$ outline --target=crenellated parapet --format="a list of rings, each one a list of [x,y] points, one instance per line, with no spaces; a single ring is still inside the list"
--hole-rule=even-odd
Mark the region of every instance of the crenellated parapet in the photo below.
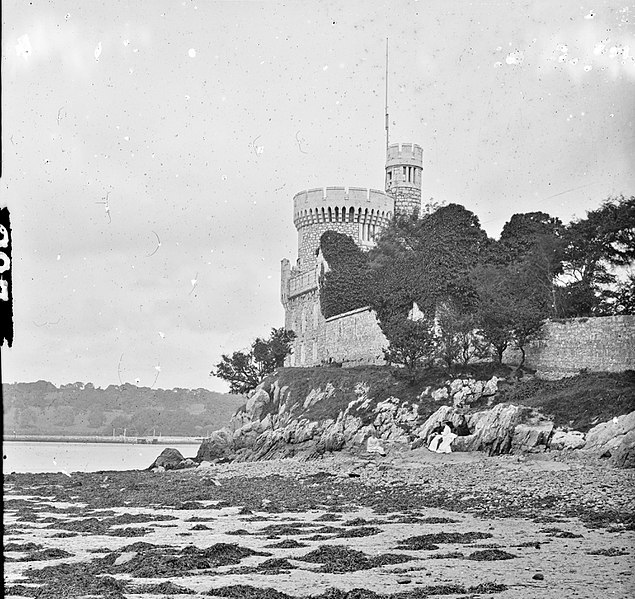
[[[327,187],[308,190],[297,193],[294,197],[294,223],[297,229],[317,223],[358,223],[387,224],[392,217],[394,210],[394,200],[384,192],[372,189],[355,187]]]
[[[388,146],[387,152],[386,167],[387,168],[395,166],[408,165],[416,166],[422,168],[423,164],[423,148],[417,144],[392,144]]]

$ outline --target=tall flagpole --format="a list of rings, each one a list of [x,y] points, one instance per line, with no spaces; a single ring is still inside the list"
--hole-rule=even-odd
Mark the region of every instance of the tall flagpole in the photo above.
[[[385,82],[385,119],[386,141],[386,154],[388,157],[389,133],[389,126],[388,103],[388,36],[386,39],[386,59]]]

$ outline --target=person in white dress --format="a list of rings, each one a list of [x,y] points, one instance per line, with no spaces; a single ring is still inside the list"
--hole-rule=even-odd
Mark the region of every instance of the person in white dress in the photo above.
[[[451,444],[457,436],[453,431],[451,423],[445,423],[441,432],[434,430],[432,434],[430,442],[428,446],[429,450],[438,453],[451,453]]]

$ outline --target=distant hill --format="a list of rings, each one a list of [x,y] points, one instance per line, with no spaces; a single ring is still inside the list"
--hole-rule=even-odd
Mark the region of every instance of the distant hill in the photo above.
[[[111,385],[104,389],[85,383],[78,382],[57,387],[46,380],[30,383],[3,384],[3,434],[102,435],[123,434],[124,428],[129,436],[146,436],[155,433],[167,436],[204,436],[208,433],[228,425],[232,414],[247,401],[243,396],[218,393],[203,389],[177,389],[169,390],[140,387],[131,384]]]

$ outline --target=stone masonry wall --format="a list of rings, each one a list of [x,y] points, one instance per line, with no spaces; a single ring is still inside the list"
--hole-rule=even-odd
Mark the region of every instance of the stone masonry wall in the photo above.
[[[333,231],[350,236],[357,243],[359,243],[359,232],[360,224],[353,222],[328,222],[324,223],[317,223],[310,226],[303,227],[298,230],[298,241],[300,269],[303,271],[314,267],[316,263],[316,251],[319,247],[320,239],[323,233],[327,231]]]
[[[412,187],[402,187],[404,186],[391,189],[389,193],[395,199],[395,215],[412,215],[415,211],[420,212],[421,208],[421,189],[417,189]]]
[[[325,362],[332,361],[342,363],[343,367],[349,366],[385,363],[382,348],[387,347],[388,343],[378,323],[374,312],[367,308],[362,308],[329,318],[324,323],[324,334],[322,352]]]
[[[580,369],[587,369],[591,371],[621,371],[631,369],[635,370],[635,316],[627,315],[591,318],[578,318],[547,322],[543,328],[540,339],[527,348],[526,366],[536,369],[539,375],[549,378],[556,378],[564,375],[577,373]],[[514,351],[505,353],[504,360],[509,364],[520,363],[520,352]]]
[[[319,339],[323,337],[324,325],[324,318],[321,312],[318,291],[316,289],[289,299],[285,314],[285,328],[296,332],[296,338],[294,342],[292,355],[287,360],[287,366],[314,366],[321,363],[321,348],[323,344]]]

